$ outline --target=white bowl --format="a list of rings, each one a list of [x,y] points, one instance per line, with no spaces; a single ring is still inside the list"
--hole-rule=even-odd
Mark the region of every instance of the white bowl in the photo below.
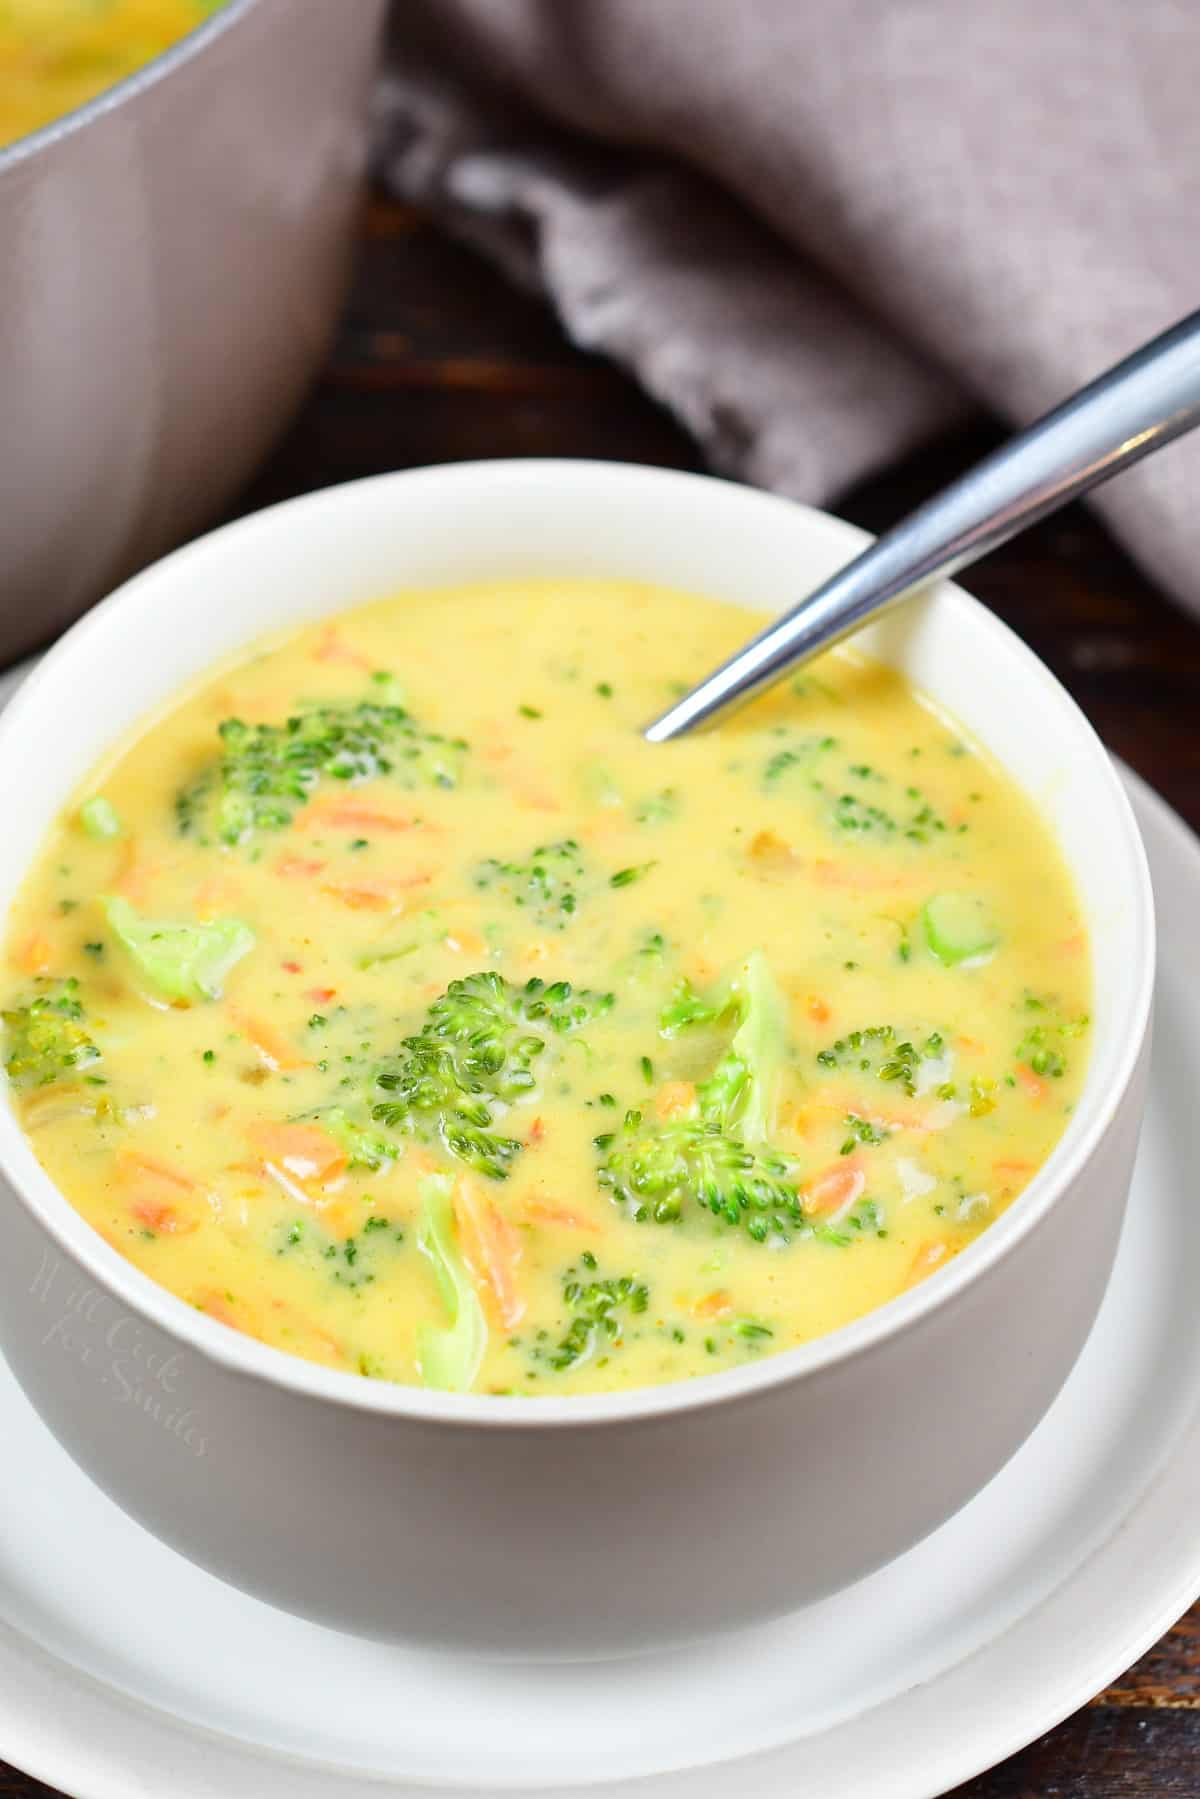
[[[268,1601],[348,1631],[507,1656],[600,1655],[676,1641],[786,1611],[854,1581],[935,1529],[1002,1466],[1044,1414],[1082,1348],[1107,1282],[1123,1216],[1142,1108],[1154,958],[1152,902],[1142,843],[1105,752],[1078,709],[1034,655],[978,603],[948,584],[868,630],[860,641],[956,714],[1035,798],[1075,872],[1095,950],[1094,1034],[1086,1089],[1055,1153],[1018,1202],[948,1267],[916,1289],[827,1338],[740,1369],[627,1394],[532,1400],[437,1394],[338,1374],[258,1344],[197,1313],[136,1270],[88,1227],[40,1168],[9,1107],[0,1105],[0,1344],[29,1396],[65,1448],[134,1518],[198,1563]],[[113,740],[211,662],[253,636],[400,588],[512,576],[611,575],[679,585],[766,610],[789,604],[863,545],[863,535],[830,517],[730,483],[627,465],[525,461],[446,466],[374,478],[279,506],[203,538],[135,578],[76,626],[47,657],[0,721],[0,899],[7,904],[68,792]]]

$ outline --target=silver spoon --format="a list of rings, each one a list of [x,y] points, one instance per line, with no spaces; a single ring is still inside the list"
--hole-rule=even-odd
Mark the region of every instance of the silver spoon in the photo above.
[[[787,671],[847,636],[875,615],[941,577],[951,576],[1058,508],[1200,424],[1200,312],[1196,312],[1131,355],[1018,435],[897,525],[759,635],[644,729],[646,739],[659,744],[708,722],[776,682]]]

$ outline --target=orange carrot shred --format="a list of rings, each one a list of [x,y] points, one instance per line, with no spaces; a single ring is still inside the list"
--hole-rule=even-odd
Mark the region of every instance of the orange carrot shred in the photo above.
[[[296,1070],[308,1064],[291,1043],[268,1022],[239,1008],[229,1007],[229,1014],[234,1025],[258,1052],[262,1060],[274,1070]]]
[[[54,959],[53,946],[47,937],[38,932],[33,932],[18,945],[14,953],[13,959],[17,967],[26,973],[33,975],[45,974],[52,968]]]
[[[522,1244],[516,1229],[492,1201],[485,1198],[471,1178],[463,1177],[456,1185],[454,1206],[456,1223],[464,1255],[477,1281],[483,1286],[492,1307],[505,1329],[513,1329],[525,1315],[526,1301],[518,1285],[517,1267],[522,1253]]]
[[[698,1301],[692,1308],[693,1314],[698,1317],[711,1318],[725,1318],[731,1316],[734,1310],[732,1298],[727,1290],[722,1289],[710,1292]]]
[[[429,884],[433,877],[428,873],[417,873],[412,875],[388,877],[363,877],[352,881],[328,883],[322,888],[324,892],[353,910],[395,910],[402,903],[403,897],[409,890]]]
[[[198,1228],[197,1221],[193,1219],[183,1219],[174,1207],[149,1200],[140,1200],[132,1203],[129,1209],[132,1216],[147,1229],[157,1234],[185,1234]]]
[[[249,1125],[247,1135],[266,1160],[276,1162],[298,1180],[327,1179],[342,1171],[347,1165],[347,1154],[332,1136],[317,1125],[279,1121],[259,1121]]]
[[[289,856],[280,857],[274,864],[274,872],[281,877],[287,879],[309,879],[322,872],[327,865],[323,860]]]
[[[350,830],[370,830],[396,833],[415,828],[417,821],[411,817],[388,813],[366,807],[342,804],[326,807],[310,809],[299,822]]]
[[[858,1158],[846,1157],[817,1176],[803,1188],[801,1196],[803,1209],[807,1214],[837,1211],[856,1202],[866,1188],[866,1177]]]
[[[655,1113],[661,1119],[675,1119],[685,1117],[691,1113],[696,1103],[696,1088],[693,1082],[685,1080],[665,1082],[660,1088],[655,1099]]]
[[[525,1203],[525,1212],[527,1217],[537,1222],[559,1225],[593,1234],[598,1233],[599,1225],[566,1207],[550,1201],[532,1200]]]
[[[915,1254],[908,1272],[907,1284],[912,1285],[923,1279],[949,1257],[949,1247],[943,1242],[931,1241],[922,1245]]]
[[[343,639],[334,625],[325,627],[312,653],[313,659],[321,662],[345,664],[368,671],[372,665],[366,657]]]

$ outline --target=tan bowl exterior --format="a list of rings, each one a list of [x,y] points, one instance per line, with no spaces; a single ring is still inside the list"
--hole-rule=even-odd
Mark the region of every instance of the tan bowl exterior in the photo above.
[[[0,355],[0,663],[53,636],[111,586],[203,525],[246,479],[295,408],[325,349],[343,289],[364,162],[366,106],[384,0],[234,0],[230,8],[110,94],[0,153],[0,242],[3,246]]]
[[[673,1643],[789,1611],[857,1580],[940,1525],[999,1470],[1042,1417],[1081,1352],[1107,1284],[1122,1223],[1141,1113],[1146,1057],[1090,1167],[1000,1265],[897,1337],[861,1355],[752,1394],[624,1423],[537,1424],[493,1428],[345,1411],[318,1398],[271,1391],[203,1359],[116,1302],[80,1262],[62,1253],[6,1190],[0,1198],[0,1347],[48,1426],[98,1484],[151,1531],[221,1577],[284,1608],[355,1633],[507,1657],[598,1656]]]
[[[321,1369],[240,1337],[157,1287],[96,1236],[51,1184],[0,1098],[0,1348],[60,1443],[125,1510],[186,1555],[253,1594],[317,1620],[363,1634],[505,1656],[598,1656],[685,1640],[793,1609],[858,1579],[935,1529],[998,1471],[1042,1418],[1084,1344],[1111,1272],[1127,1197],[1144,1097],[1155,938],[1147,869],[1125,794],[1090,727],[1037,659],[975,601],[946,585],[871,632],[869,641],[963,719],[1038,795],[1076,874],[1096,953],[1095,1023],[1089,1080],[1060,1146],[1024,1195],[952,1263],[914,1290],[830,1337],[740,1369],[626,1394],[531,1400],[424,1392]],[[250,518],[187,547],[90,614],[47,659],[0,721],[0,906],[68,793],[114,736],[216,657],[250,637],[398,587],[577,570],[690,585],[765,606],[815,582],[862,545],[862,535],[832,519],[728,483],[620,465],[524,462],[449,466],[356,482]]]

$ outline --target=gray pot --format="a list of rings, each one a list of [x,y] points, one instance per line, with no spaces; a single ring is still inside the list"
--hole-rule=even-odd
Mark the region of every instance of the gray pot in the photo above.
[[[385,0],[233,0],[231,5],[128,81],[0,155],[0,661],[48,639],[115,583],[204,524],[247,477],[295,407],[325,348],[342,291],[364,159],[366,100]]]

